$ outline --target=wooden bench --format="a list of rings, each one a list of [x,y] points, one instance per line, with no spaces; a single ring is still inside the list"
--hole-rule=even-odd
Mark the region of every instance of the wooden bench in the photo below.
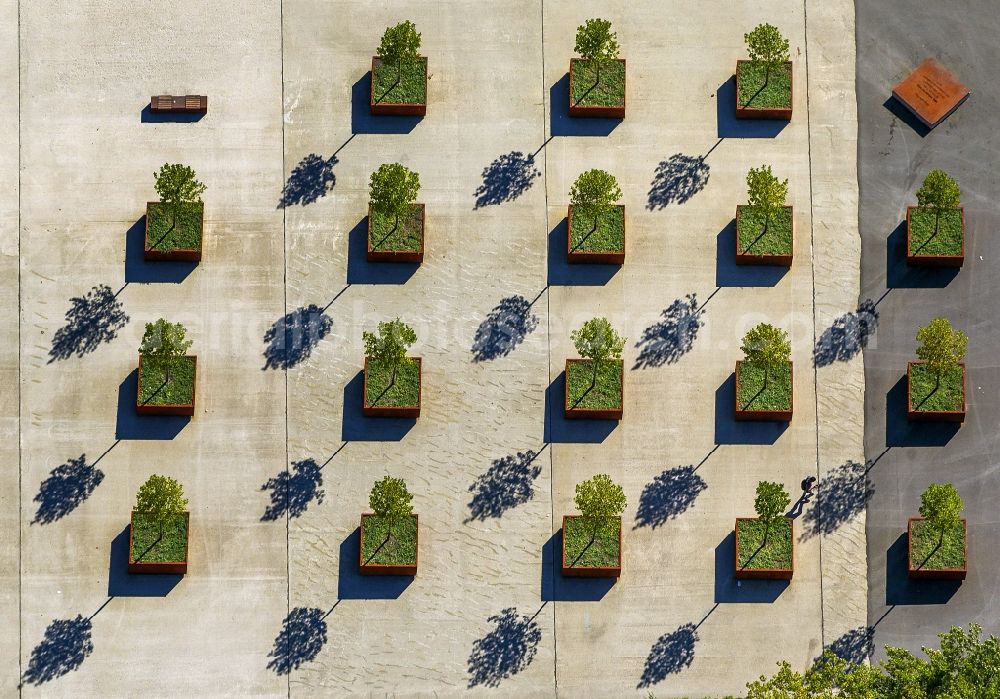
[[[151,97],[150,104],[151,111],[154,113],[165,113],[169,112],[182,113],[202,113],[207,112],[207,96],[199,95],[185,95],[181,96],[163,95]]]

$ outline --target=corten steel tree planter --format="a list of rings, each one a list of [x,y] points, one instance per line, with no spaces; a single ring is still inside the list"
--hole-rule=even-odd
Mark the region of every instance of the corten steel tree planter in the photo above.
[[[964,422],[967,410],[966,398],[967,394],[967,379],[966,366],[963,362],[959,364],[962,370],[962,408],[958,410],[919,410],[913,405],[911,391],[911,371],[913,366],[925,363],[917,361],[910,361],[907,368],[907,420],[918,422]]]
[[[138,371],[136,407],[136,413],[143,415],[190,416],[194,416],[197,387],[197,357],[193,355],[185,355],[184,359],[191,360],[193,365],[192,399],[190,404],[154,404],[141,402],[142,390],[142,358],[140,354]]]
[[[752,63],[748,60],[738,60],[736,72],[736,92],[735,99],[736,103],[735,110],[737,119],[778,120],[791,121],[793,111],[792,106],[785,108],[764,108],[742,105],[740,99],[740,65]],[[784,65],[788,67],[790,92],[789,96],[791,106],[794,102],[794,72],[792,68],[792,62],[788,61]]]
[[[420,207],[420,247],[418,251],[406,250],[390,250],[384,249],[374,250],[372,246],[372,208],[369,204],[368,213],[367,252],[366,258],[368,262],[422,263],[424,255],[426,226],[425,225],[425,204],[413,204]]]
[[[921,517],[913,517],[908,520],[907,538],[908,542],[908,575],[909,579],[926,580],[965,580],[968,570],[968,527],[966,518],[961,519],[964,531],[964,558],[965,564],[961,567],[928,569],[913,565],[912,550],[913,536],[912,531],[914,523],[926,519]]]
[[[145,222],[144,249],[144,261],[168,261],[191,262],[200,262],[202,257],[202,250],[204,235],[204,205],[200,202],[196,202],[202,209],[202,216],[200,221],[199,242],[197,248],[177,248],[166,251],[156,249],[151,246],[149,225],[150,217],[150,207],[161,204],[161,202],[147,202]]]
[[[369,360],[366,356],[364,365],[363,404],[363,415],[371,417],[406,418],[416,418],[420,416],[422,400],[422,359],[413,357],[408,358],[417,363],[419,379],[418,384],[418,399],[416,404],[411,406],[389,406],[371,405],[368,401],[368,376]]]
[[[574,263],[615,264],[620,265],[625,263],[625,233],[626,227],[624,211],[624,205],[617,205],[613,207],[622,210],[622,233],[623,247],[621,251],[615,252],[574,250],[572,239],[573,205],[569,205],[567,219],[567,254],[568,263]]]
[[[739,378],[740,366],[744,361],[740,360],[736,362],[735,375],[735,421],[769,421],[790,422],[793,416],[794,384],[793,362],[789,362],[789,373],[792,386],[790,393],[790,406],[788,410],[775,410],[743,409],[740,404],[739,387]]]
[[[626,63],[625,59],[614,59],[622,65],[626,75],[623,79],[623,95],[622,104],[617,106],[595,105],[582,105],[576,104],[573,98],[574,66],[585,59],[573,58],[570,63],[569,76],[569,117],[598,118],[609,118],[624,119],[626,114],[627,78]]]
[[[589,361],[582,359],[566,359],[564,400],[565,418],[570,419],[594,419],[621,420],[623,416],[624,366],[623,361],[618,360],[622,377],[619,394],[619,407],[602,409],[575,407],[571,406],[569,393],[570,373],[570,366],[574,363]]]
[[[135,553],[133,543],[133,536],[135,516],[135,511],[131,516],[129,532],[129,558],[127,566],[128,574],[168,574],[183,575],[187,573],[190,536],[190,512],[185,512],[186,529],[185,554],[184,561],[158,562],[135,560]]]
[[[743,211],[750,207],[738,204],[736,212],[736,232],[735,251],[736,265],[770,265],[790,267],[793,261],[793,253],[781,254],[758,254],[741,251],[739,230]],[[792,229],[792,243],[794,247],[794,215],[792,206],[785,206],[784,209],[790,213]]]
[[[426,96],[424,103],[399,103],[376,101],[375,88],[375,81],[376,69],[383,61],[375,55],[372,60],[370,100],[371,115],[382,116],[426,116]],[[425,96],[427,92],[427,57],[420,56],[416,59],[424,63]]]
[[[375,516],[371,513],[361,514],[359,557],[359,571],[360,575],[403,576],[415,576],[417,572],[419,559],[419,517],[415,514],[411,515],[416,522],[415,560],[412,565],[390,565],[364,561],[364,522],[368,517]]]
[[[597,566],[573,565],[567,561],[566,550],[566,525],[569,520],[579,519],[579,515],[572,516],[564,515],[563,520],[562,536],[561,571],[563,576],[570,577],[605,578],[619,578],[622,570],[622,533],[621,520],[619,516],[618,545],[618,557],[617,564],[613,566]]]
[[[906,223],[907,239],[906,261],[908,265],[915,266],[952,268],[959,268],[963,266],[965,257],[965,228],[964,207],[957,207],[961,215],[962,227],[962,246],[961,253],[957,255],[921,254],[913,250],[911,235],[911,212],[924,207],[908,206]]]
[[[791,535],[791,565],[787,568],[740,568],[740,557],[739,530],[741,522],[748,521],[754,521],[758,518],[741,517],[737,518],[734,531],[735,539],[735,579],[744,579],[783,580],[792,580],[794,572],[794,522],[788,517]]]

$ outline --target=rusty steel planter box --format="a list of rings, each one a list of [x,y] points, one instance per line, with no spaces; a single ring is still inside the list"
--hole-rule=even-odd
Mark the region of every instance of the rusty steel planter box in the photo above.
[[[789,361],[790,377],[792,388],[790,395],[792,406],[787,410],[767,410],[745,409],[740,408],[739,391],[739,373],[742,362],[737,360],[735,370],[735,421],[769,421],[790,422],[793,416],[794,396],[794,381],[793,362]]]
[[[132,535],[135,515],[134,511],[130,517],[129,538],[129,558],[126,571],[131,574],[164,574],[185,575],[187,571],[189,554],[190,530],[190,513],[185,511],[186,527],[185,560],[181,561],[161,562],[153,562],[135,561]]]
[[[965,254],[965,228],[964,207],[957,207],[960,213],[962,222],[962,252],[958,255],[938,255],[916,254],[912,253],[910,220],[912,211],[921,207],[907,206],[906,230],[907,234],[906,241],[906,261],[908,265],[915,266],[955,268],[960,268],[964,264]]]
[[[627,81],[627,71],[626,77],[623,81],[623,103],[617,106],[595,105],[579,105],[574,102],[573,97],[574,65],[583,59],[575,58],[570,61],[569,76],[569,117],[596,118],[609,118],[624,119],[626,111]],[[616,59],[624,68],[626,64],[625,59]]]
[[[793,253],[783,254],[755,254],[740,251],[739,224],[743,210],[749,208],[745,205],[738,205],[736,212],[736,232],[735,251],[736,265],[771,265],[791,267],[793,260]],[[786,206],[783,208],[791,212],[792,230],[792,242],[794,251],[794,215],[792,206]]]
[[[907,536],[907,547],[908,557],[907,561],[908,575],[909,579],[926,580],[965,580],[968,570],[968,527],[966,518],[961,519],[965,532],[965,546],[964,557],[965,565],[959,568],[940,568],[934,569],[914,568],[912,558],[912,530],[914,522],[925,520],[921,517],[914,517],[908,519]]]
[[[409,358],[417,363],[419,379],[418,388],[418,403],[413,406],[387,406],[369,405],[367,396],[368,372],[369,360],[366,356],[364,365],[363,402],[363,415],[370,417],[409,418],[417,418],[420,414],[422,399],[422,358]]]
[[[737,119],[778,120],[791,121],[793,111],[792,106],[785,108],[763,108],[742,106],[739,99],[740,91],[740,65],[752,62],[747,60],[737,60],[736,74],[735,114]],[[790,102],[794,104],[794,73],[792,69],[792,62],[788,61],[784,64],[789,67],[790,83]]]
[[[137,414],[144,415],[189,416],[194,416],[197,388],[197,357],[193,355],[185,355],[185,359],[191,359],[194,364],[194,376],[192,388],[192,400],[190,404],[147,404],[141,403],[142,363],[142,358],[140,354],[139,360],[137,385],[136,410]]]
[[[740,523],[744,521],[753,521],[758,518],[741,517],[737,518],[734,531],[735,541],[735,553],[734,570],[736,579],[790,580],[794,577],[794,521],[789,518],[791,530],[791,566],[787,568],[772,568],[762,569],[740,568],[739,562],[740,558],[739,533]]]
[[[369,205],[368,214],[367,249],[366,258],[368,262],[422,263],[424,255],[426,228],[424,204],[414,204],[420,207],[421,244],[418,251],[404,250],[373,250],[372,243],[371,205]]]
[[[561,572],[563,576],[570,577],[605,578],[619,578],[622,570],[622,534],[621,519],[619,516],[618,553],[618,560],[616,566],[572,566],[567,564],[566,555],[566,524],[568,520],[580,518],[577,516],[570,516],[564,515],[563,519],[562,532]]]
[[[604,409],[571,407],[569,400],[569,385],[570,365],[577,362],[588,361],[583,359],[567,359],[565,369],[564,411],[566,419],[592,419],[621,420],[623,416],[624,368],[623,360],[618,360],[621,370],[622,377],[620,395],[620,407]]]
[[[417,572],[419,559],[419,516],[415,514],[411,515],[416,521],[416,542],[415,547],[416,559],[412,565],[391,565],[375,563],[366,563],[363,558],[364,552],[364,520],[374,515],[369,513],[361,515],[359,555],[359,574],[366,575],[386,576],[390,575],[399,576],[415,576]]]
[[[375,93],[375,78],[376,68],[383,62],[375,55],[372,59],[370,98],[370,110],[372,115],[381,116],[426,116],[426,101],[422,103],[404,103],[376,102]],[[417,58],[425,64],[425,96],[427,92],[427,58],[422,56]]]
[[[572,233],[573,205],[569,205],[567,217],[567,257],[568,263],[575,264],[575,263],[612,264],[622,265],[625,261],[625,235],[626,225],[625,220],[624,205],[615,205],[615,208],[621,209],[623,226],[623,248],[620,252],[588,251],[574,251],[572,244]]]
[[[967,375],[965,363],[960,363],[962,370],[962,409],[949,411],[927,411],[917,410],[913,407],[910,386],[911,367],[925,362],[910,361],[907,367],[907,420],[918,422],[964,422],[967,410]]]
[[[202,215],[199,236],[199,244],[197,248],[187,248],[164,251],[155,249],[150,247],[149,233],[150,207],[162,202],[147,202],[145,222],[144,247],[144,260],[149,261],[201,262],[204,234],[204,207],[202,203]]]

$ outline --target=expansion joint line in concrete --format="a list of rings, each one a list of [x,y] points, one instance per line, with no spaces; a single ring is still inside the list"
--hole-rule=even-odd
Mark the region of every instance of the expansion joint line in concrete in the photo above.
[[[818,321],[817,314],[816,290],[814,208],[813,169],[811,131],[810,91],[809,68],[809,45],[808,0],[803,0],[804,56],[806,79],[806,126],[809,181],[810,239],[810,271],[811,275],[813,326],[812,347],[816,347],[817,338],[816,329]],[[813,369],[815,424],[816,477],[818,482],[820,475],[820,430],[818,380],[818,368],[813,361]],[[819,589],[820,619],[820,644],[825,646],[825,617],[823,561],[823,538],[822,534],[819,538],[819,559],[820,581]],[[822,509],[817,507],[819,516],[822,517]]]
[[[281,136],[282,142],[281,172],[280,177],[284,180],[286,169],[286,150],[285,135],[286,123],[284,118],[285,106],[284,47],[283,0],[279,0],[279,28],[280,74],[281,83],[279,112],[282,122]],[[286,561],[286,620],[290,612],[290,519],[288,503],[289,493],[288,479],[285,481],[285,501],[284,505],[285,517]],[[288,307],[287,289],[288,267],[287,244],[287,208],[282,206],[282,230],[283,244],[282,248],[283,298],[282,316],[287,319]],[[288,414],[288,367],[284,366],[283,371],[285,404],[284,408],[285,458],[282,467],[287,470],[289,465]],[[286,673],[286,696],[290,699],[291,673]],[[286,657],[290,657],[286,648]],[[286,643],[291,642],[286,638]]]
[[[23,475],[21,423],[22,414],[21,381],[23,355],[20,351],[21,345],[21,325],[22,293],[20,251],[21,225],[21,125],[22,121],[20,97],[21,93],[21,1],[17,2],[17,40],[18,74],[17,110],[18,116],[17,141],[18,157],[17,161],[18,173],[18,186],[17,238],[18,278],[18,329],[17,333],[18,343],[17,395],[18,409],[18,518],[18,656],[17,663],[19,684],[17,689],[20,697],[23,693],[20,679],[23,675],[22,660],[23,655],[22,594],[22,563],[23,549],[21,515],[22,511]]]
[[[542,147],[543,153],[542,164],[545,213],[545,232],[549,231],[548,191],[547,172],[547,151],[545,147],[550,137],[548,124],[547,111],[551,110],[545,85],[545,77],[544,0],[540,0],[541,73],[540,82],[542,97]],[[558,697],[558,666],[556,620],[557,601],[551,593],[552,599],[553,672],[553,686],[554,696]],[[546,335],[547,381],[551,381],[551,294],[546,286]],[[554,446],[550,445],[548,452],[550,463],[549,473],[550,491],[550,516],[549,529],[550,537],[555,520],[554,475]],[[553,401],[546,401],[545,416],[551,434]],[[561,574],[557,567],[554,551],[551,562],[552,583],[554,592],[556,575]]]

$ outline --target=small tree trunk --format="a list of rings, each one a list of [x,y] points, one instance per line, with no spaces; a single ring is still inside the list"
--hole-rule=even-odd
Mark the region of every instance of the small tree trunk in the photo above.
[[[935,228],[934,235],[936,236],[939,231],[940,209],[935,208]]]
[[[600,84],[600,79],[601,67],[602,61],[598,60],[599,61],[595,61],[596,65],[596,76],[595,87]]]
[[[765,379],[764,384],[761,391],[766,390],[766,389],[768,385],[769,375],[769,368],[767,364],[766,363],[764,367],[765,371]]]
[[[591,385],[592,387],[596,385],[597,374],[598,370],[598,362],[596,358],[595,358],[591,360],[593,367],[592,377],[592,381]]]
[[[767,63],[765,67],[765,82],[761,89],[762,90],[767,87],[769,80],[771,65],[770,63]]]
[[[390,386],[394,385],[396,379],[398,368],[398,362],[393,364],[393,368],[390,382]]]
[[[770,527],[771,525],[771,521],[769,517],[765,523],[765,534],[762,546],[766,545],[769,534]]]

